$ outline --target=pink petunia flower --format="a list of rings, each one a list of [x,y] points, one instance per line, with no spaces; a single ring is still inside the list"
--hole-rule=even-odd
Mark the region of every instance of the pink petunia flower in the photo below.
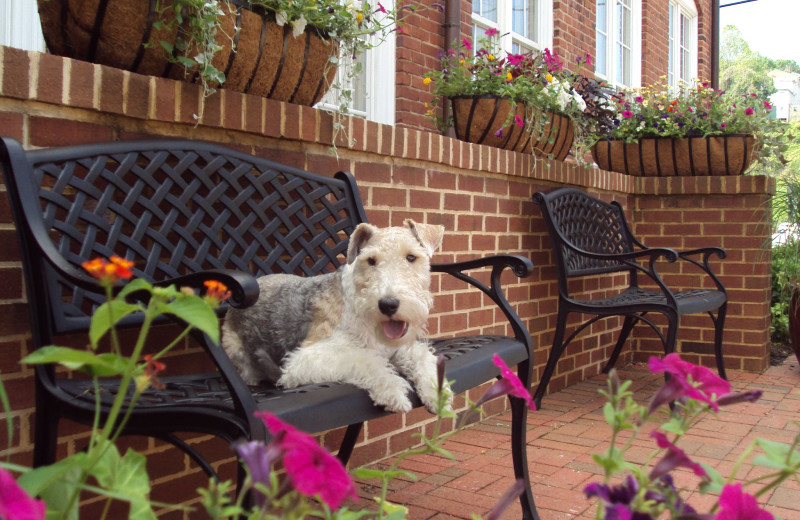
[[[628,111],[627,109],[622,112],[622,116],[625,118],[630,118],[634,115],[633,114],[629,109]]]
[[[642,103],[643,101],[643,97],[641,96],[637,96],[636,95],[635,100],[638,103]]]
[[[317,496],[332,509],[338,509],[347,498],[357,498],[354,485],[340,460],[332,455],[315,441],[311,436],[291,426],[268,412],[256,412],[256,416],[261,418],[284,454],[283,461],[286,472],[294,488],[299,492],[307,496]]]
[[[387,12],[387,11],[383,5],[379,2],[378,1],[377,7],[378,5],[376,12],[380,12],[386,14]]]
[[[755,497],[743,492],[741,483],[735,484],[726,484],[722,490],[719,499],[720,511],[713,520],[775,520],[772,514],[760,508]]]
[[[501,369],[501,378],[494,383],[478,400],[474,405],[478,406],[492,399],[505,395],[511,395],[525,400],[531,410],[535,411],[536,407],[530,394],[516,374],[511,371],[499,355],[495,353],[492,358],[493,363]]]
[[[658,446],[662,449],[666,449],[667,453],[654,467],[650,475],[650,480],[655,480],[668,473],[673,469],[677,467],[686,467],[692,470],[698,476],[707,478],[707,474],[701,465],[691,460],[684,451],[669,441],[666,435],[659,431],[653,431],[650,436],[656,439]]]
[[[663,360],[654,356],[649,359],[649,364],[651,372],[666,372],[671,376],[653,398],[649,408],[650,413],[662,405],[684,397],[694,399],[708,404],[717,412],[719,408],[717,404],[712,398],[713,394],[719,397],[730,392],[731,384],[721,378],[706,367],[696,365],[683,361],[677,353],[672,353],[665,356]]]
[[[747,115],[751,115],[754,113],[754,109],[751,107],[747,107],[745,110],[745,114]]]
[[[522,127],[524,126],[524,122],[523,118],[518,115],[515,115],[514,117],[515,123],[518,127]]]
[[[471,51],[473,48],[471,43],[468,39],[464,38],[463,40],[462,38],[462,44],[466,49]]]
[[[491,37],[498,35],[499,31],[495,28],[487,28],[485,31],[485,35]]]
[[[772,106],[770,102],[768,101],[764,101],[763,103],[765,108],[768,110],[771,110]]]
[[[43,501],[34,499],[29,496],[25,490],[20,487],[9,472],[0,467],[0,518],[7,520],[44,520],[46,512],[46,507]]]

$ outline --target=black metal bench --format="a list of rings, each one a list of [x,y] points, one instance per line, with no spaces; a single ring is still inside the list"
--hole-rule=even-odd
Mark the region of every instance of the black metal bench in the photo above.
[[[711,257],[726,258],[726,251],[717,247],[708,247],[679,252],[668,248],[649,248],[636,239],[627,222],[621,205],[616,201],[607,203],[580,190],[572,188],[559,188],[546,193],[540,192],[533,195],[533,200],[541,209],[552,247],[553,261],[557,269],[559,298],[557,319],[553,342],[546,366],[534,397],[534,402],[539,406],[561,355],[572,340],[583,330],[598,320],[612,316],[624,316],[623,324],[614,349],[604,369],[607,373],[614,365],[634,325],[639,322],[647,323],[658,335],[667,354],[675,351],[680,315],[705,312],[710,316],[715,327],[715,353],[717,368],[721,377],[726,378],[722,350],[722,338],[728,300],[726,290],[709,265]],[[593,297],[570,293],[570,279],[614,273],[628,273],[628,286],[617,293],[606,297]],[[676,262],[680,260],[695,266],[707,279],[707,286],[683,290],[671,290],[658,273],[657,261]],[[568,316],[574,312],[594,316],[579,326],[564,340]],[[649,313],[663,314],[668,320],[666,337],[652,320],[645,316]],[[654,288],[640,287],[639,276]]]
[[[327,177],[291,168],[222,146],[187,140],[143,140],[25,151],[17,141],[3,137],[0,158],[19,237],[30,311],[33,348],[55,343],[58,335],[86,332],[93,309],[103,301],[102,291],[79,265],[88,259],[116,255],[135,262],[134,274],[153,283],[200,287],[207,279],[219,279],[233,291],[230,306],[250,306],[259,296],[255,276],[276,272],[311,276],[336,269],[344,259],[349,235],[366,217],[354,178],[346,171]],[[204,337],[196,337],[216,367],[214,372],[163,377],[164,389],[149,389],[136,406],[124,433],[150,436],[170,442],[186,452],[211,476],[215,473],[207,460],[179,437],[178,433],[201,432],[232,441],[242,438],[264,439],[267,434],[254,412],[265,409],[311,434],[347,426],[338,454],[345,463],[350,458],[363,422],[389,413],[373,405],[366,392],[346,384],[316,384],[294,389],[246,386],[221,348]],[[518,255],[498,255],[464,262],[432,265],[432,271],[450,274],[484,292],[506,317],[514,336],[489,335],[432,339],[433,348],[447,358],[447,378],[455,381],[453,389],[457,394],[500,375],[490,358],[497,352],[529,388],[532,370],[531,337],[503,294],[500,277],[507,268],[522,278],[531,274],[532,262]],[[56,458],[57,427],[61,417],[91,425],[97,398],[89,380],[67,377],[52,366],[36,366],[35,466],[50,463]],[[526,408],[523,401],[512,397],[512,442],[516,477],[528,482],[526,451]],[[104,414],[119,387],[114,380],[103,380],[101,399]],[[523,518],[537,518],[529,484],[521,498]],[[422,405],[416,396],[411,396],[415,407]]]

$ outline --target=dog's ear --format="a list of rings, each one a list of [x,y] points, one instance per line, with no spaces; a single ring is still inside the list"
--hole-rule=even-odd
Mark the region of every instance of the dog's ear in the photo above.
[[[403,224],[408,227],[412,233],[428,252],[429,258],[440,247],[443,240],[445,226],[426,224],[419,224],[411,219],[406,219]]]
[[[378,228],[372,225],[365,223],[361,223],[356,228],[350,238],[346,258],[347,264],[353,263],[363,247],[378,230]]]

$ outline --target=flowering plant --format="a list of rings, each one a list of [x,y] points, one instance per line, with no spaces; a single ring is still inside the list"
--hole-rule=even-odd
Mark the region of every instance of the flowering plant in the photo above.
[[[614,117],[611,137],[625,139],[630,141],[649,136],[684,137],[739,134],[759,134],[766,123],[772,107],[769,101],[760,99],[755,93],[742,96],[736,96],[711,87],[709,83],[697,80],[694,84],[682,84],[676,89],[661,82],[641,88],[622,91],[613,96],[616,113]]]
[[[569,71],[557,54],[548,50],[519,54],[505,53],[499,49],[496,39],[498,30],[492,28],[485,30],[485,38],[480,39],[477,50],[467,38],[456,44],[447,52],[440,53],[440,68],[425,74],[423,84],[432,85],[434,97],[427,112],[428,117],[443,131],[453,125],[452,116],[442,117],[436,106],[444,99],[462,96],[490,96],[508,99],[525,105],[525,117],[512,113],[502,124],[492,130],[497,137],[503,137],[511,125],[526,127],[532,134],[534,140],[538,139],[550,119],[549,113],[563,114],[571,119],[579,136],[599,130],[597,126],[601,120],[592,109],[600,106],[599,99],[606,96],[602,84],[581,76],[576,72]],[[578,70],[583,65],[592,67],[592,58],[588,54],[577,59]]]
[[[22,359],[22,363],[31,364],[57,363],[66,368],[92,375],[96,395],[100,394],[98,377],[120,377],[120,388],[133,387],[133,393],[117,392],[105,420],[101,422],[99,402],[87,449],[52,464],[32,469],[9,463],[0,463],[0,518],[7,520],[42,520],[45,516],[45,503],[49,518],[78,518],[79,499],[83,492],[106,496],[109,505],[113,498],[130,503],[130,517],[142,520],[156,519],[153,508],[156,504],[149,499],[150,483],[145,466],[145,457],[131,449],[121,455],[114,443],[121,433],[138,399],[148,387],[161,385],[156,375],[166,367],[159,359],[175,346],[195,327],[218,343],[220,334],[215,308],[231,295],[226,286],[214,280],[205,281],[206,292],[202,297],[190,289],[180,289],[174,286],[155,287],[140,278],[128,283],[113,296],[118,283],[133,276],[133,263],[118,257],[111,257],[110,261],[98,258],[84,263],[83,267],[105,289],[107,301],[96,309],[92,316],[89,332],[90,350],[79,350],[66,347],[48,346],[38,349]],[[157,317],[164,314],[173,315],[188,324],[184,331],[154,355],[142,355],[151,325]],[[142,325],[130,356],[123,355],[115,328],[117,322],[135,313],[142,313]],[[110,338],[111,352],[99,353],[100,342],[106,337]],[[139,298],[148,293],[147,304],[127,301],[135,292]],[[0,384],[0,401],[5,409],[9,408],[4,390]],[[8,471],[21,474],[16,483]],[[12,430],[8,419],[10,440]]]
[[[641,406],[633,400],[629,381],[620,383],[615,370],[609,374],[607,391],[600,391],[609,399],[604,408],[604,415],[612,430],[611,446],[603,453],[594,455],[594,459],[605,471],[604,483],[591,483],[584,489],[586,496],[600,498],[597,519],[653,520],[665,518],[687,520],[770,520],[774,517],[759,506],[757,499],[789,478],[799,482],[800,460],[800,433],[796,436],[792,446],[757,438],[736,461],[731,474],[726,478],[710,466],[692,459],[678,444],[689,429],[708,413],[717,413],[721,407],[743,402],[753,402],[760,398],[761,390],[732,393],[730,384],[705,367],[695,365],[682,361],[678,354],[672,353],[661,359],[654,357],[649,361],[651,371],[668,374],[666,383],[654,396],[648,406]],[[684,498],[694,490],[678,486],[671,472],[680,467],[689,469],[699,480],[699,494],[713,493],[719,496],[707,513],[701,513]],[[649,434],[655,449],[641,466],[625,460],[626,452],[638,439],[638,435],[648,421],[655,421],[659,426]],[[767,469],[756,476],[743,482],[735,477],[744,462]],[[625,430],[632,432],[619,447]],[[620,483],[612,485],[611,480],[616,477],[623,477]],[[761,453],[749,459],[757,449]]]

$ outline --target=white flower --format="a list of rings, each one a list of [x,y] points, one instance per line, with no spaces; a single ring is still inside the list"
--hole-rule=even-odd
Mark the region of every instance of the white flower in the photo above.
[[[276,24],[279,26],[284,26],[285,24],[288,20],[288,16],[286,12],[284,11],[280,11],[275,13]]]
[[[296,20],[290,22],[293,28],[293,37],[297,38],[299,36],[303,33],[306,27],[307,22],[304,16],[302,15]]]

